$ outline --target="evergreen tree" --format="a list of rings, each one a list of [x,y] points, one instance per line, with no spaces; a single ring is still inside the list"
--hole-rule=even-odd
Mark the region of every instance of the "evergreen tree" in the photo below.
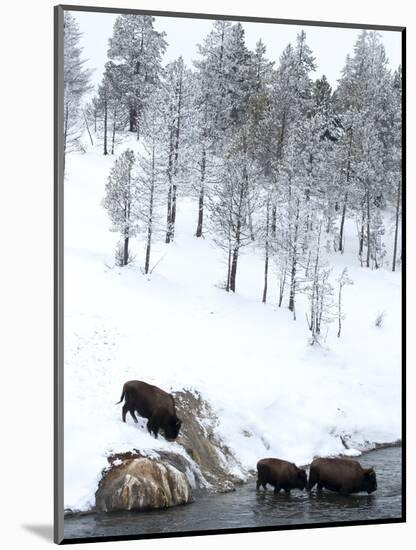
[[[82,129],[83,114],[81,108],[82,99],[86,92],[90,89],[89,82],[91,72],[84,68],[85,60],[82,59],[82,49],[80,46],[80,41],[81,35],[78,24],[75,18],[69,11],[64,11],[64,109],[63,140],[64,172],[65,166],[66,154],[77,148]]]
[[[176,220],[178,185],[183,177],[188,165],[185,154],[189,131],[190,74],[184,63],[183,58],[179,58],[166,66],[161,91],[160,100],[163,106],[166,130],[168,134],[168,162],[167,171],[168,183],[167,200],[166,233],[165,243],[170,243],[174,237]]]
[[[135,156],[133,151],[127,149],[116,159],[110,172],[106,186],[106,194],[102,204],[107,211],[113,224],[112,231],[120,232],[123,240],[121,247],[116,252],[116,261],[119,265],[124,266],[128,264],[130,260],[129,240],[137,233],[137,203],[138,199],[136,186],[135,186],[132,173],[135,162]]]
[[[137,133],[138,138],[140,133],[140,126],[148,100],[155,88],[159,84],[162,70],[161,61],[167,45],[164,32],[159,32],[154,29],[154,16],[130,15],[119,15],[114,24],[113,35],[110,41],[108,56],[119,68],[122,77],[124,106],[128,114],[129,124],[129,130]]]
[[[166,133],[165,122],[157,105],[159,96],[155,95],[152,99],[152,109],[149,110],[143,125],[142,140],[143,147],[137,158],[138,169],[135,181],[137,190],[138,209],[137,213],[139,222],[137,230],[145,235],[145,254],[144,273],[149,274],[152,244],[156,235],[162,232],[163,228],[161,211],[166,187]]]
[[[391,143],[390,129],[385,126],[385,109],[391,80],[391,76],[387,68],[387,58],[380,36],[377,32],[364,30],[360,34],[354,46],[354,55],[347,58],[336,95],[338,108],[341,115],[341,122],[345,132],[344,148],[349,152],[342,155],[347,162],[343,162],[348,185],[352,192],[346,191],[346,196],[358,218],[359,236],[359,255],[361,264],[370,267],[372,256],[377,253],[371,249],[377,241],[377,236],[371,234],[372,228],[377,228],[378,235],[382,234],[381,228],[382,220],[379,212],[373,212],[384,205],[388,191],[388,170],[385,164],[386,152],[390,147]],[[343,208],[343,219],[345,219],[346,199]],[[378,262],[374,261],[372,266],[377,266]],[[340,250],[342,245],[340,237]]]

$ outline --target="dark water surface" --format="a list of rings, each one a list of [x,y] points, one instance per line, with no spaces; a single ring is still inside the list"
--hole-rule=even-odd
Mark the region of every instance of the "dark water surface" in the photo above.
[[[64,526],[65,539],[127,535],[137,535],[161,533],[253,527],[278,526],[330,522],[357,521],[374,519],[401,518],[402,512],[402,481],[401,470],[402,450],[400,446],[373,451],[362,456],[357,460],[365,467],[374,467],[377,475],[378,488],[376,492],[370,495],[362,493],[356,495],[344,496],[326,491],[319,495],[313,490],[311,494],[294,490],[289,496],[282,492],[275,496],[271,487],[267,492],[256,491],[254,481],[237,487],[236,491],[224,494],[213,494],[206,492],[194,493],[195,501],[190,504],[162,510],[143,512],[128,512],[113,514],[97,514],[80,517],[70,517],[65,519]]]

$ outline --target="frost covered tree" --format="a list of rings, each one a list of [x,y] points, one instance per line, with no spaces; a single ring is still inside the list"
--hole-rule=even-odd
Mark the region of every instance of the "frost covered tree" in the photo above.
[[[65,164],[66,154],[76,149],[83,129],[83,115],[81,107],[82,99],[85,94],[90,88],[89,81],[91,72],[84,68],[85,60],[82,59],[82,49],[80,45],[81,34],[79,30],[79,26],[76,19],[69,11],[64,11],[64,105],[63,138],[64,172],[65,170]]]
[[[165,205],[166,189],[166,171],[167,135],[164,115],[160,108],[160,92],[155,94],[151,100],[151,106],[142,125],[142,149],[137,156],[137,171],[135,177],[137,200],[138,231],[145,236],[145,252],[144,273],[148,274],[151,270],[150,263],[152,246],[155,236],[163,232],[165,228],[162,219],[162,209]]]
[[[257,207],[257,197],[250,180],[258,175],[252,171],[252,165],[248,162],[247,151],[244,145],[245,138],[242,136],[243,143],[241,148],[235,146],[228,151],[220,175],[219,182],[213,185],[213,192],[210,196],[209,204],[214,240],[227,254],[227,273],[225,287],[227,291],[236,292],[236,287],[238,261],[242,248],[252,242],[249,219]]]
[[[105,69],[102,81],[98,89],[98,94],[94,101],[95,113],[95,128],[97,132],[97,118],[101,124],[99,124],[102,136],[103,146],[103,154],[106,155],[110,153],[114,155],[115,146],[117,139],[117,134],[123,130],[126,124],[126,118],[123,109],[123,89],[122,85],[123,69],[110,61],[105,64]]]
[[[392,78],[388,104],[386,107],[388,114],[388,122],[387,126],[391,129],[391,134],[388,142],[390,146],[386,151],[387,163],[389,170],[391,186],[394,191],[391,197],[391,202],[394,206],[394,235],[393,248],[392,271],[396,271],[398,256],[399,234],[401,214],[402,192],[402,108],[402,70],[400,65]]]
[[[338,282],[338,330],[337,337],[339,338],[341,335],[342,321],[345,317],[343,312],[342,301],[342,293],[344,286],[354,284],[348,273],[348,269],[345,267],[342,272],[337,282]]]
[[[211,118],[210,111],[209,94],[206,89],[206,83],[200,75],[193,77],[193,84],[196,92],[192,99],[191,113],[192,121],[192,143],[189,167],[191,175],[191,180],[194,182],[192,186],[198,199],[197,224],[195,235],[197,237],[203,237],[205,199],[206,193],[207,181],[209,181],[209,171],[213,158],[212,151],[213,147],[212,136],[212,127],[208,124]]]
[[[137,176],[137,182],[139,190],[139,196],[141,203],[139,211],[140,218],[146,229],[146,248],[144,270],[145,275],[149,273],[150,265],[151,248],[154,235],[155,218],[156,206],[155,202],[156,189],[158,185],[160,176],[157,164],[157,142],[154,135],[149,138],[149,143],[144,146],[144,151],[140,154],[139,160],[141,171],[139,176]]]
[[[232,24],[228,21],[223,20],[219,21],[215,21],[209,34],[203,40],[202,44],[198,44],[198,50],[199,58],[194,62],[199,80],[203,85],[206,96],[204,100],[207,106],[207,125],[209,129],[214,135],[214,144],[216,153],[221,151],[222,141],[222,135],[226,125],[225,119],[226,115],[225,110],[226,110],[225,103],[227,98],[226,83],[226,53],[231,34]]]
[[[140,126],[147,101],[160,81],[162,69],[161,61],[166,48],[165,33],[156,31],[154,27],[155,17],[144,15],[128,15],[119,15],[114,23],[113,34],[107,56],[119,67],[120,75],[120,81],[123,85],[124,107],[128,116],[129,130],[137,133],[138,139],[140,134]]]
[[[333,297],[333,288],[330,283],[329,278],[331,271],[327,263],[322,257],[322,247],[321,243],[322,227],[322,219],[315,232],[315,241],[313,247],[313,256],[309,282],[305,288],[308,296],[310,307],[309,317],[307,314],[308,327],[312,334],[311,344],[319,343],[322,327],[323,324],[332,322],[334,318],[333,311],[334,306]]]
[[[295,300],[297,285],[299,262],[304,252],[305,231],[308,227],[308,173],[311,158],[305,149],[308,143],[306,136],[302,136],[306,131],[313,104],[313,82],[310,75],[315,69],[315,62],[311,51],[306,42],[306,35],[303,31],[298,34],[295,47],[289,43],[280,57],[279,64],[271,79],[270,89],[267,100],[266,134],[269,145],[262,149],[267,152],[264,165],[271,182],[270,235],[274,242],[273,251],[279,274],[279,304],[281,304],[287,283],[289,283],[289,299],[288,306],[295,316]]]
[[[389,95],[392,77],[387,67],[387,58],[379,33],[372,31],[362,31],[354,45],[354,56],[348,56],[336,94],[336,100],[342,125],[345,131],[344,150],[344,172],[348,178],[348,201],[357,218],[360,263],[368,267],[378,267],[378,261],[371,262],[372,257],[376,258],[379,251],[373,249],[378,243],[377,235],[381,235],[383,222],[380,210],[385,206],[389,195],[389,167],[386,163],[394,138],[391,134],[391,128],[385,124],[386,116],[386,107],[390,102]],[[344,201],[343,216],[345,216],[346,201]],[[376,230],[376,235],[372,235],[372,229]]]
[[[130,260],[129,241],[136,233],[137,229],[137,203],[138,199],[137,192],[133,177],[133,169],[135,162],[135,156],[132,150],[127,149],[116,159],[110,172],[106,186],[106,193],[103,202],[103,206],[107,210],[113,225],[112,230],[120,233],[122,237],[122,246],[116,250],[116,260],[119,265],[124,266],[128,264]]]
[[[167,175],[168,179],[167,200],[166,231],[165,243],[173,241],[175,231],[177,204],[178,186],[187,166],[185,159],[185,151],[188,137],[187,124],[189,113],[190,92],[189,87],[190,74],[184,63],[183,58],[179,57],[178,59],[168,64],[165,69],[159,98],[164,111],[165,127],[168,137],[168,158]]]

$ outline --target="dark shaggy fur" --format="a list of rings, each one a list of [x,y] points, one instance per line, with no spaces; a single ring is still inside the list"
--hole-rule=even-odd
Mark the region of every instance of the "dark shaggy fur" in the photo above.
[[[148,419],[147,428],[149,432],[154,434],[157,439],[159,430],[163,431],[166,439],[171,440],[175,440],[178,436],[181,425],[181,421],[177,416],[173,396],[156,386],[137,380],[125,382],[120,400],[117,404],[125,400],[122,409],[122,420],[126,423],[126,415],[128,411],[135,422],[138,422],[135,411],[141,416]]]
[[[306,487],[307,481],[306,472],[302,469],[299,468],[294,464],[287,461],[274,458],[261,459],[257,464],[258,479],[257,480],[257,491],[261,486],[265,489],[267,488],[267,484],[273,485],[275,493],[278,493],[282,488],[285,492],[289,493],[291,489],[298,489],[302,490]]]
[[[362,492],[373,493],[377,488],[376,472],[371,468],[365,470],[358,462],[351,459],[337,458],[318,458],[313,461],[310,467],[309,480],[306,490],[310,491],[317,484],[318,492],[324,488],[345,495]]]

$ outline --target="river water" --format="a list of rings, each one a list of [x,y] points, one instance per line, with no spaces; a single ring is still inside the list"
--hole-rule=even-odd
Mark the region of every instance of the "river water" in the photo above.
[[[65,539],[96,537],[147,535],[162,533],[202,531],[221,529],[228,529],[279,526],[333,522],[345,522],[402,517],[402,447],[393,447],[370,452],[357,459],[365,467],[374,467],[377,475],[378,490],[369,496],[365,493],[355,495],[343,496],[326,491],[318,495],[315,488],[311,494],[294,490],[289,496],[282,492],[276,495],[270,487],[268,491],[256,491],[254,481],[242,485],[232,492],[223,494],[214,494],[207,492],[194,493],[195,501],[190,504],[162,510],[143,512],[128,512],[113,514],[95,514],[84,516],[66,518],[64,524]]]

